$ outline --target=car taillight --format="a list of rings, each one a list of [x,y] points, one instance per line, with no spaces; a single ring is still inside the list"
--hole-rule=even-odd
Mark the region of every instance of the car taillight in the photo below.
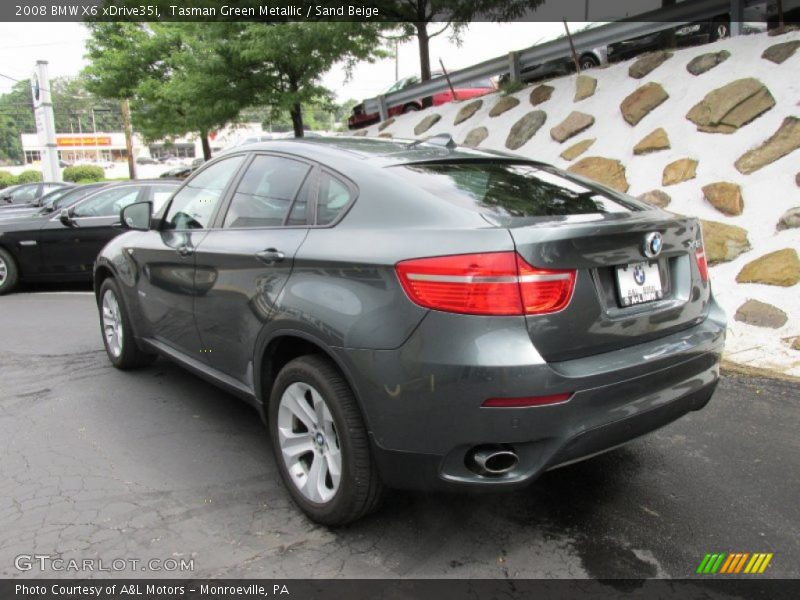
[[[709,282],[709,274],[707,260],[705,255],[704,248],[701,246],[700,248],[696,249],[695,254],[698,268],[701,278],[703,282]]]
[[[558,270],[540,269],[533,267],[514,251],[456,255],[406,260],[397,264],[396,268],[401,284],[411,300],[422,306],[447,312],[482,315],[511,315],[542,314],[561,310],[569,303],[574,286],[576,272],[572,270]]]

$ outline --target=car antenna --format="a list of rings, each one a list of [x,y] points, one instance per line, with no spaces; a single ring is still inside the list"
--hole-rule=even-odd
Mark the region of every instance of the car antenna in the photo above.
[[[407,145],[407,149],[412,149],[424,144],[428,144],[437,146],[452,150],[456,148],[457,144],[453,139],[451,135],[447,133],[442,133],[430,137],[414,141]]]

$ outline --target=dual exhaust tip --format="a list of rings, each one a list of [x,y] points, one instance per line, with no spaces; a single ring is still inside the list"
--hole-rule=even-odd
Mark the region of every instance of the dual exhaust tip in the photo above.
[[[512,471],[519,464],[519,458],[515,451],[511,447],[499,445],[485,445],[478,446],[469,451],[466,458],[466,465],[470,470],[479,475],[486,477],[498,477],[506,474]]]

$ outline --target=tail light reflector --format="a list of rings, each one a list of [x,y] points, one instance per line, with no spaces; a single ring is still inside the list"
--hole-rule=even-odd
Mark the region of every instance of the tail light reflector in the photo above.
[[[402,286],[411,300],[421,306],[447,312],[482,315],[514,315],[541,314],[558,311],[566,307],[571,298],[576,275],[575,270],[559,270],[537,269],[529,264],[514,251],[503,252],[455,255],[407,260],[397,264],[396,269]]]
[[[707,261],[703,247],[701,246],[700,248],[696,249],[695,254],[700,275],[703,282],[709,282],[709,273]]]
[[[543,396],[499,398],[490,398],[483,402],[482,407],[509,408],[516,408],[557,404],[569,400],[572,395],[571,393],[558,394]]]

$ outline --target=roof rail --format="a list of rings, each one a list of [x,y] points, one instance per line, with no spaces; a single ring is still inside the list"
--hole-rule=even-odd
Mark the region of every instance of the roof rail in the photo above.
[[[437,146],[451,150],[455,149],[457,147],[457,143],[453,139],[451,135],[447,133],[441,133],[430,137],[414,141],[407,145],[407,149],[413,149],[423,144],[427,144]]]

